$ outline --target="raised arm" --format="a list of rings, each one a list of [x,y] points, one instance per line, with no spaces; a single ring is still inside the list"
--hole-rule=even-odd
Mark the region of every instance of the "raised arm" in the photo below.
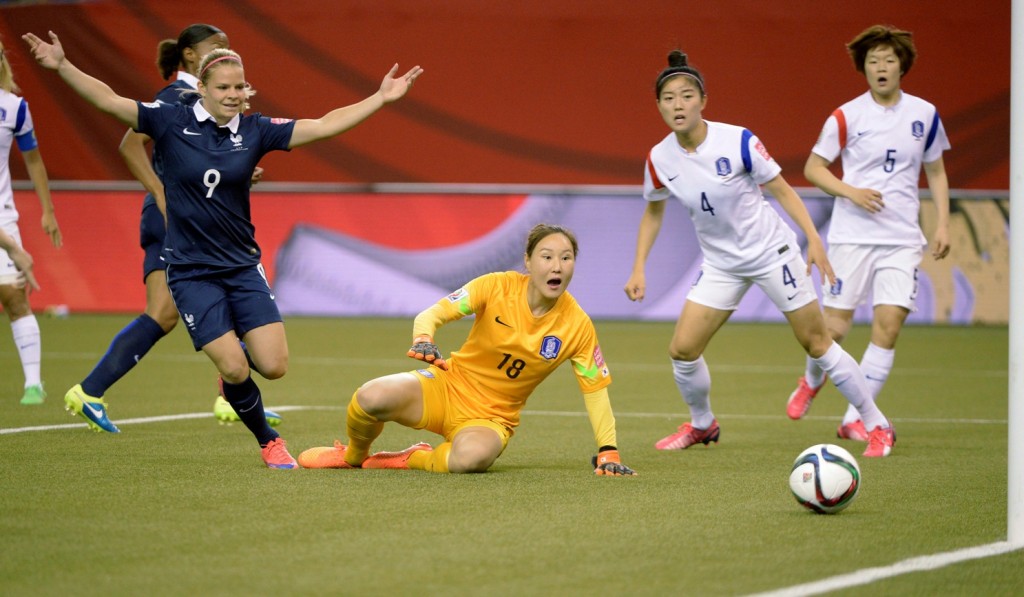
[[[374,94],[360,102],[331,111],[319,119],[302,119],[296,121],[289,146],[293,148],[332,137],[347,131],[362,122],[386,104],[402,98],[424,70],[418,66],[414,67],[404,75],[395,78],[399,65],[395,64],[385,77],[379,90]]]
[[[53,31],[48,32],[51,42],[47,43],[33,33],[27,33],[21,37],[27,43],[34,58],[44,68],[55,70],[70,87],[99,110],[112,116],[134,129],[138,126],[138,107],[135,101],[118,95],[105,83],[81,71],[67,60],[63,49],[57,35]]]

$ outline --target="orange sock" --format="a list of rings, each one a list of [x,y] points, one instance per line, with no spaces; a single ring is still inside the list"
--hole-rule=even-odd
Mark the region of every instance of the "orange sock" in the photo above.
[[[432,451],[421,450],[413,453],[409,458],[407,465],[410,469],[439,473],[446,473],[450,472],[448,466],[448,458],[452,445],[450,442],[444,442]]]
[[[356,396],[358,390],[352,397],[347,410],[347,433],[349,443],[345,455],[345,461],[351,465],[358,466],[368,457],[371,444],[380,434],[383,428],[383,423],[367,413],[358,403]]]

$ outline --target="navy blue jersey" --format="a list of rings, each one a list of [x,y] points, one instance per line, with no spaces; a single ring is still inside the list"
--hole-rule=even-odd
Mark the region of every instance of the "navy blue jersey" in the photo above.
[[[158,101],[170,104],[174,104],[181,103],[187,105],[193,104],[199,99],[199,94],[195,92],[195,88],[185,81],[177,78],[176,80],[168,84],[157,93],[154,101]],[[162,178],[163,167],[159,152],[154,149],[151,159],[153,169],[157,176]],[[151,194],[147,193],[144,200],[143,209],[150,204],[155,204],[155,199]],[[182,94],[183,91],[193,91],[193,93]]]
[[[138,102],[138,131],[152,137],[163,161],[163,181],[167,206],[168,224],[163,258],[167,263],[180,265],[197,264],[228,268],[259,264],[261,253],[254,237],[255,228],[250,217],[250,181],[257,163],[267,152],[288,149],[294,126],[294,121],[265,117],[258,113],[238,116],[223,128],[217,125],[200,103],[192,105]]]

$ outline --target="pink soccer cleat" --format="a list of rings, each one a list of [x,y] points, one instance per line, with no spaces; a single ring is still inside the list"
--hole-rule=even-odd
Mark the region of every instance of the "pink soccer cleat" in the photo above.
[[[713,420],[710,426],[706,429],[698,429],[694,427],[688,422],[679,427],[677,432],[663,438],[654,444],[657,450],[680,450],[685,449],[695,444],[700,443],[706,445],[712,442],[718,443],[720,434],[720,428],[716,420]]]
[[[857,441],[866,442],[869,440],[869,435],[862,420],[857,420],[849,424],[840,424],[837,430],[837,437],[841,439],[848,439]]]
[[[895,432],[890,423],[890,427],[884,427],[880,426],[876,427],[869,433],[867,449],[863,452],[863,456],[871,458],[877,458],[884,457],[889,455],[895,442]]]
[[[278,437],[261,449],[262,457],[268,468],[277,469],[292,469],[299,468],[296,460],[291,456],[286,447],[286,443],[283,438]]]
[[[813,399],[824,386],[827,381],[827,376],[822,382],[822,384],[816,387],[811,387],[807,382],[804,376],[801,376],[798,381],[798,386],[791,394],[787,403],[787,413],[788,417],[794,420],[798,420],[805,416],[809,410]]]

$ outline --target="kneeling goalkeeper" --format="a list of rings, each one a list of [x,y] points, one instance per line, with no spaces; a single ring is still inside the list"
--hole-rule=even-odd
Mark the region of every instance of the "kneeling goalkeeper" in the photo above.
[[[469,473],[487,471],[501,454],[519,423],[519,414],[534,389],[565,361],[570,361],[582,392],[599,450],[592,460],[595,475],[630,476],[637,473],[621,463],[616,444],[615,422],[607,390],[612,378],[603,360],[592,321],[567,290],[573,275],[578,246],[574,233],[558,225],[538,224],[528,234],[524,259],[526,273],[504,272],[481,275],[415,317],[413,345],[407,355],[426,362],[427,368],[380,377],[364,384],[354,393],[347,410],[348,445],[312,448],[301,453],[297,462],[305,468],[415,469],[434,472]],[[369,452],[372,443],[389,421],[439,434],[446,440],[435,449],[423,442],[400,452]],[[475,313],[475,321],[464,345],[445,360],[432,338],[438,327]]]

